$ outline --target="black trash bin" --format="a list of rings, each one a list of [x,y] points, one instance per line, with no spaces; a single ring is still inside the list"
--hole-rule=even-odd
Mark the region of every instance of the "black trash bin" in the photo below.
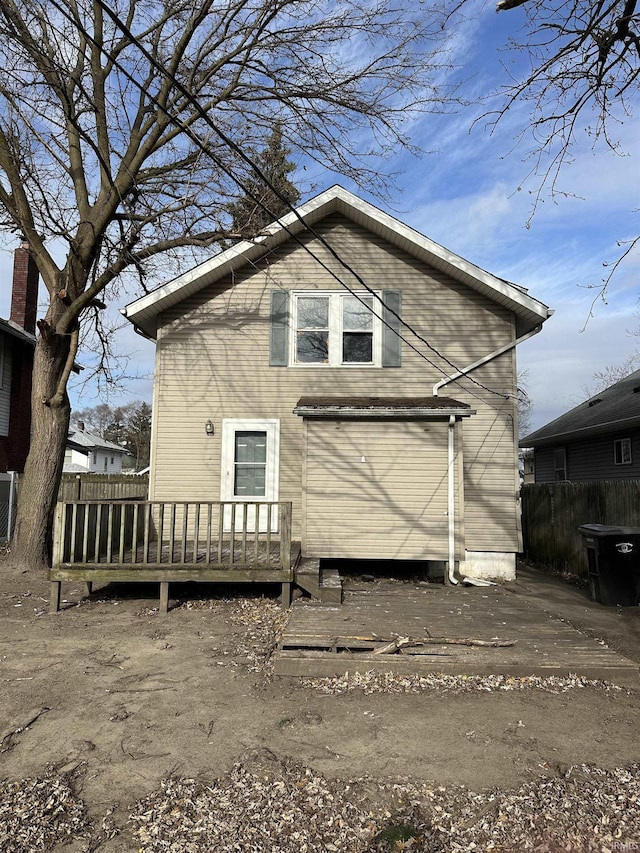
[[[639,603],[640,583],[640,527],[623,527],[595,524],[587,524],[579,527],[587,554],[591,598],[605,605],[633,606]]]

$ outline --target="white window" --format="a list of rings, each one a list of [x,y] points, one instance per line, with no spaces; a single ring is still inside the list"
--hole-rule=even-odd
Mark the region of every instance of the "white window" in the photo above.
[[[359,366],[368,365],[381,366],[381,333],[382,325],[379,319],[378,302],[370,293],[353,295],[337,292],[294,293],[293,308],[293,332],[290,363],[298,365]]]
[[[221,500],[232,502],[274,502],[278,501],[279,481],[279,420],[273,419],[222,419],[222,459]],[[260,511],[259,530],[267,530],[268,509],[264,506]],[[248,518],[248,531],[255,530],[255,509],[251,507],[251,512]],[[273,507],[271,518],[271,531],[277,531],[277,507]],[[231,527],[229,507],[225,512],[225,529]],[[242,521],[241,513],[236,513],[236,528],[240,529]]]
[[[5,345],[5,340],[4,336],[0,336],[0,388],[5,388],[4,379]]]
[[[614,463],[617,465],[632,464],[631,442],[631,438],[625,438],[623,439],[614,440]]]

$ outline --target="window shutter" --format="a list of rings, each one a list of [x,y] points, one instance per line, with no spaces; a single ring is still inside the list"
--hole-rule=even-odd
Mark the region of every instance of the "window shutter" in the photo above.
[[[382,333],[382,367],[401,367],[401,346],[402,342],[399,336],[401,329],[401,291],[383,291],[383,297],[384,305],[382,315],[384,323]]]
[[[271,294],[270,319],[270,366],[288,366],[288,341],[289,325],[288,320],[289,292],[285,290],[273,290]]]

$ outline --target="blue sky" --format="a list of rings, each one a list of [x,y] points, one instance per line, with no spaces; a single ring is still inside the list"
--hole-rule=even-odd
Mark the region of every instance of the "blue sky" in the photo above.
[[[556,311],[540,334],[518,348],[519,368],[528,371],[528,391],[533,403],[532,428],[536,428],[580,402],[596,370],[621,361],[640,346],[640,340],[627,332],[640,326],[640,318],[635,318],[639,295],[640,251],[626,261],[609,288],[606,304],[598,300],[587,324],[594,293],[584,285],[599,284],[606,273],[603,263],[617,258],[617,241],[632,238],[640,229],[640,121],[630,119],[616,129],[625,157],[601,149],[594,151],[585,135],[561,178],[562,189],[573,196],[555,200],[545,197],[527,228],[535,182],[522,184],[530,166],[521,159],[526,149],[509,154],[513,141],[526,120],[526,110],[516,107],[492,135],[480,121],[471,127],[479,109],[471,107],[453,115],[425,117],[411,126],[412,141],[429,152],[419,158],[405,153],[378,165],[381,173],[395,172],[397,189],[390,202],[382,203],[336,175],[307,164],[297,183],[313,182],[318,191],[338,182],[363,196],[439,243],[497,275],[520,284]],[[463,74],[475,92],[484,94],[505,80],[499,47],[521,21],[521,9],[498,14],[487,6],[456,33],[455,48]],[[115,395],[111,402],[151,399],[152,346],[125,328],[118,334],[118,349],[132,355],[129,370],[141,376],[127,383],[126,393]],[[13,244],[0,243],[0,281],[6,282],[0,293],[0,316],[8,317]],[[96,385],[71,388],[72,403],[76,409],[97,404]],[[123,298],[117,307],[130,300]]]

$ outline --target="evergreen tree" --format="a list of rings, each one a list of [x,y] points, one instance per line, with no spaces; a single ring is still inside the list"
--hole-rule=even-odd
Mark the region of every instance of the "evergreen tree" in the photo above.
[[[276,219],[288,213],[290,208],[270,186],[273,186],[290,205],[296,205],[301,195],[288,176],[297,168],[288,158],[291,152],[283,140],[281,123],[277,122],[268,140],[266,148],[256,155],[255,162],[271,185],[267,186],[256,174],[249,175],[243,182],[252,195],[246,195],[228,207],[233,223],[232,231],[242,239],[252,239]]]

